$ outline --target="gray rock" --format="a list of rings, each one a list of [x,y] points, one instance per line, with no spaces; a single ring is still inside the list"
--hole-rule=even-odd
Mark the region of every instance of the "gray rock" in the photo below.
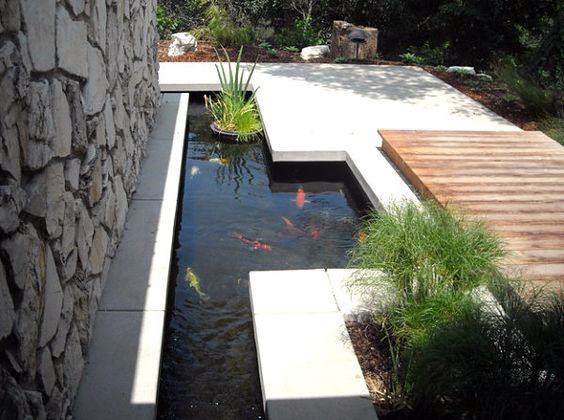
[[[63,277],[63,282],[66,282],[73,277],[76,271],[78,259],[78,253],[76,249],[75,249],[66,257],[62,273]]]
[[[84,112],[88,115],[92,115],[102,111],[105,102],[108,85],[105,66],[102,54],[97,48],[88,45],[87,50],[89,72],[89,76],[84,89]]]
[[[62,69],[74,75],[84,78],[88,77],[88,69],[87,54],[85,46],[87,45],[87,29],[86,24],[82,21],[74,21],[64,7],[61,4],[57,9],[57,48],[58,66]]]
[[[21,178],[20,155],[19,136],[18,130],[16,126],[6,127],[0,126],[0,165],[4,171],[8,172],[13,179],[19,181]]]
[[[53,356],[57,358],[61,355],[64,349],[67,339],[68,332],[69,332],[73,315],[74,299],[71,287],[65,287],[64,294],[63,303],[61,316],[56,334],[50,345]]]
[[[71,153],[72,129],[69,105],[62,88],[62,85],[58,80],[54,79],[51,84],[52,92],[53,113],[55,129],[55,135],[51,144],[51,148],[56,156],[65,157]]]
[[[80,14],[84,11],[85,4],[85,0],[67,0],[67,2],[71,7],[73,14],[76,16]]]
[[[105,132],[106,138],[106,142],[110,151],[114,147],[116,134],[115,127],[113,111],[111,105],[111,101],[108,95],[105,106],[104,111]]]
[[[44,267],[43,245],[39,240],[34,228],[31,224],[24,224],[21,230],[0,244],[7,255],[13,276],[14,283],[20,290],[24,289],[28,283],[38,283],[40,272]],[[43,271],[41,271],[41,279],[43,275]]]
[[[54,155],[53,152],[47,143],[40,142],[29,139],[26,139],[22,145],[22,154],[24,167],[31,170],[37,170],[45,167]]]
[[[27,29],[28,41],[28,46],[34,70],[43,72],[51,70],[55,67],[55,18],[56,0],[44,0],[40,1],[32,0],[21,0],[22,12]]]
[[[0,2],[0,9],[2,12],[0,15],[0,30],[2,27],[7,31],[16,31],[20,29],[21,20],[19,4],[19,0],[4,0]]]
[[[89,259],[91,271],[92,274],[100,274],[102,271],[108,245],[109,241],[109,238],[103,227],[99,226],[95,231],[93,239],[92,246]]]
[[[43,404],[43,397],[41,393],[37,391],[33,391],[25,390],[24,392],[25,396],[30,408],[31,415],[34,420],[44,420],[47,418],[45,408]]]
[[[92,245],[92,240],[94,232],[94,227],[91,219],[86,209],[81,202],[80,209],[80,217],[77,234],[77,239],[78,255],[83,268],[86,269],[89,263],[89,257],[90,249]]]
[[[452,66],[447,69],[448,74],[449,73],[453,73],[469,75],[476,75],[476,71],[475,71],[474,67],[464,66]]]
[[[188,32],[183,32],[172,34],[171,39],[172,41],[169,46],[168,50],[167,55],[172,57],[179,56],[185,53],[196,50],[198,44],[196,38]]]
[[[91,144],[89,144],[85,155],[81,163],[80,174],[80,175],[84,175],[88,173],[91,169],[97,157],[97,150],[95,145]]]
[[[90,36],[95,43],[100,47],[102,51],[105,51],[106,43],[106,23],[107,19],[106,6],[105,0],[90,0],[90,8],[91,6],[90,14],[91,18],[89,21],[89,32]]]
[[[79,179],[80,169],[81,163],[79,159],[75,158],[71,159],[67,159],[65,162],[65,167],[64,174],[66,183],[66,187],[71,191],[77,191],[79,187]]]
[[[88,206],[91,207],[95,205],[100,199],[102,195],[102,164],[100,159],[96,159],[92,172],[90,176],[90,184],[88,190]]]
[[[45,218],[45,223],[47,231],[52,238],[60,237],[62,230],[62,225],[65,207],[64,200],[64,170],[62,162],[55,162],[47,167],[44,171],[34,176],[26,186],[26,190],[28,198],[25,208],[25,211],[32,215]]]
[[[63,298],[63,294],[53,256],[50,246],[46,244],[45,249],[45,279],[44,302],[39,341],[39,347],[45,346],[54,336],[57,330],[61,313]]]
[[[51,395],[52,390],[55,383],[56,377],[55,370],[53,364],[51,353],[48,347],[45,347],[41,352],[39,359],[38,367],[39,375],[43,389],[46,395]]]
[[[322,58],[330,54],[330,50],[329,46],[325,45],[320,45],[316,46],[311,46],[303,48],[300,55],[303,60],[307,61],[309,60]]]
[[[11,182],[7,185],[0,186],[0,231],[6,233],[6,234],[14,232],[18,227],[20,223],[19,215],[25,205],[27,199],[25,191],[20,188],[15,182]]]
[[[13,303],[10,291],[8,287],[6,271],[1,260],[0,261],[0,341],[11,333],[16,317]]]
[[[55,134],[55,129],[52,114],[52,108],[50,91],[48,82],[44,81],[30,82],[29,99],[29,136],[38,141],[49,142]]]
[[[0,365],[0,396],[2,403],[0,406],[0,418],[13,420],[29,419],[30,409],[24,392],[21,387],[5,368]]]
[[[84,366],[84,361],[77,327],[73,323],[66,345],[64,353],[64,373],[65,385],[69,390],[69,396],[72,401],[77,392]]]
[[[493,77],[487,74],[483,73],[478,73],[476,76],[477,78],[488,82],[492,82],[493,81]]]
[[[72,145],[74,150],[79,153],[83,153],[86,149],[88,144],[86,125],[86,118],[84,112],[82,103],[80,86],[78,82],[74,81],[67,81],[67,91],[71,113],[72,125],[73,130],[72,135]]]
[[[74,248],[76,235],[76,203],[74,197],[69,191],[64,194],[65,209],[61,245],[61,252],[63,257],[66,258]]]
[[[122,232],[125,225],[126,218],[128,207],[127,195],[126,194],[123,185],[122,180],[120,176],[116,176],[114,181],[114,185],[116,197],[116,230],[118,234],[117,236],[120,237]]]

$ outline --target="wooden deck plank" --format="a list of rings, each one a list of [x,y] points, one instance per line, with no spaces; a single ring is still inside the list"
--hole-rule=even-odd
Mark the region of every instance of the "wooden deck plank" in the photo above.
[[[541,132],[479,132],[449,131],[379,130],[383,143],[382,148],[404,175],[424,197],[435,199],[445,206],[461,209],[475,218],[483,220],[505,242],[510,255],[507,259],[507,266],[516,268],[532,281],[556,282],[564,286],[564,148]]]

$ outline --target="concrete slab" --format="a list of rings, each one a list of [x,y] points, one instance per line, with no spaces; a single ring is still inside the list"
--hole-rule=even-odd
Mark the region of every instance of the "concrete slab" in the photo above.
[[[255,338],[263,398],[266,414],[269,419],[330,419],[376,419],[376,415],[341,312],[336,302],[336,298],[330,278],[341,288],[352,270],[333,270],[330,277],[325,270],[292,270],[288,271],[263,271],[250,273],[250,291]]]
[[[338,312],[333,313],[281,314],[254,314],[254,323],[262,386],[266,413],[269,419],[346,419],[355,417],[365,419],[375,419],[376,417],[363,376],[351,345],[342,315]],[[354,400],[353,404],[342,405],[343,398]]]
[[[274,161],[346,161],[360,181],[363,188],[375,206],[401,200],[416,200],[416,197],[393,166],[377,149],[382,145],[377,129],[491,130],[516,131],[520,129],[447,84],[419,68],[403,66],[381,66],[322,64],[257,64],[252,87],[258,88],[257,99],[264,125],[267,141]],[[159,76],[162,91],[203,91],[220,89],[214,63],[161,63]]]
[[[296,313],[314,313],[337,312],[338,309],[324,269],[316,270],[263,271],[249,273],[251,307],[254,314]]]
[[[162,97],[162,107],[159,119],[148,143],[148,152],[142,166],[138,190],[130,202],[126,225],[122,240],[110,267],[107,281],[97,313],[87,364],[74,407],[74,417],[80,420],[101,419],[154,419],[156,413],[157,393],[169,274],[182,165],[188,102],[188,94],[166,95]]]
[[[157,391],[158,377],[160,362],[161,343],[153,333],[163,329],[164,321],[164,311],[131,312],[127,311],[99,311],[96,317],[93,337],[90,344],[88,362],[74,407],[73,416],[78,419],[112,420],[116,419],[127,420],[154,420],[156,412],[155,398]]]

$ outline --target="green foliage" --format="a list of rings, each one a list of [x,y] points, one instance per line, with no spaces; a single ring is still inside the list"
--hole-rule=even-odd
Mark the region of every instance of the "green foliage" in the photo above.
[[[245,77],[245,71],[241,64],[241,59],[243,48],[241,47],[236,63],[233,67],[226,50],[224,50],[226,66],[217,53],[219,63],[216,68],[221,85],[221,92],[214,98],[206,97],[206,106],[212,115],[216,124],[221,129],[231,131],[235,131],[239,133],[239,141],[248,141],[258,132],[262,129],[260,118],[256,104],[254,91],[249,97],[247,94],[256,64],[253,65],[247,77]]]
[[[549,115],[545,115],[540,122],[540,129],[547,135],[556,141],[563,145],[564,145],[564,119],[557,117]]]
[[[324,44],[325,42],[319,32],[314,29],[311,18],[298,18],[292,27],[286,28],[282,28],[274,37],[276,44],[280,47],[292,47],[299,49],[309,46]]]
[[[292,53],[296,53],[300,52],[300,49],[294,46],[287,46],[282,48],[284,50]]]
[[[336,57],[334,61],[337,64],[345,64],[349,62],[348,58],[344,57]]]
[[[423,339],[414,344],[410,350],[411,385],[410,400],[422,412],[424,407],[429,411],[441,411],[457,418],[494,419],[533,418],[540,419],[557,418],[564,408],[564,295],[547,292],[516,291],[503,282],[496,285],[493,290],[501,309],[483,306],[477,303],[463,306],[450,319],[431,328]]]
[[[278,51],[277,49],[273,47],[270,43],[266,42],[262,42],[259,46],[260,47],[266,50],[266,51],[269,55],[273,57],[277,57],[279,52]]]
[[[518,97],[528,109],[538,114],[552,111],[554,101],[553,94],[549,91],[542,88],[536,83],[529,78],[523,75],[519,70],[517,64],[514,59],[508,58],[501,61],[496,68],[496,74],[505,84],[510,92]]]
[[[365,240],[360,242],[352,254],[352,262],[354,266],[364,269],[375,269],[381,271],[385,276],[375,278],[369,275],[358,280],[365,284],[376,285],[384,281],[398,291],[399,302],[420,302],[432,296],[444,293],[467,291],[487,282],[489,278],[497,273],[497,265],[504,254],[501,242],[486,230],[482,223],[467,220],[462,216],[448,210],[433,202],[426,202],[420,206],[413,203],[400,203],[390,206],[386,211],[376,212],[368,216],[364,224]]]
[[[210,1],[205,14],[207,23],[204,32],[209,38],[218,44],[224,46],[239,46],[251,44],[255,40],[254,30],[250,24],[238,24],[233,20],[226,9],[222,7],[214,1]]]
[[[399,55],[399,59],[403,62],[407,64],[418,65],[424,65],[425,63],[423,57],[421,57],[412,52],[406,52],[404,53]]]
[[[446,62],[447,53],[450,45],[447,41],[441,47],[433,47],[426,41],[420,48],[412,47],[409,48],[408,52],[399,55],[400,60],[408,64],[421,65],[431,65],[435,66],[442,65]]]
[[[181,23],[180,19],[173,15],[169,15],[165,8],[161,5],[157,5],[156,13],[157,25],[157,30],[159,34],[161,39],[168,39],[172,33],[177,31]]]

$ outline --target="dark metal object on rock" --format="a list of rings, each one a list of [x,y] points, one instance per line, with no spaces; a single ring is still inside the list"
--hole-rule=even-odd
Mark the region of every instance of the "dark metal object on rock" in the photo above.
[[[355,44],[356,44],[356,48],[355,59],[358,60],[359,54],[359,50],[360,44],[363,44],[367,42],[368,36],[367,32],[362,29],[358,28],[353,28],[348,35],[349,40]]]

